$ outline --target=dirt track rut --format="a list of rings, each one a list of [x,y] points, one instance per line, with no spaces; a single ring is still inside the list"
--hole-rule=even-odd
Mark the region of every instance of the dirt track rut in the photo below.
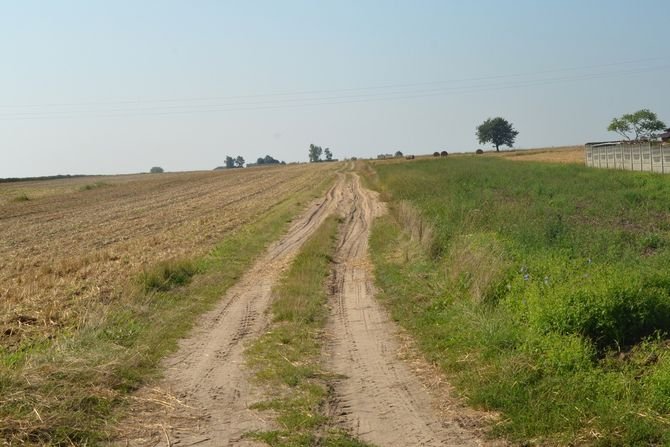
[[[265,398],[250,383],[244,363],[244,348],[268,326],[267,309],[271,300],[271,290],[283,270],[288,267],[302,245],[327,216],[333,213],[341,200],[344,178],[341,174],[335,184],[321,201],[312,205],[309,210],[294,223],[287,234],[270,248],[236,284],[229,289],[217,307],[202,318],[197,329],[187,338],[181,341],[178,352],[163,362],[165,379],[158,389],[148,390],[139,398],[149,402],[163,401],[167,404],[155,415],[150,411],[140,416],[137,425],[143,425],[154,433],[131,433],[135,439],[129,443],[143,445],[155,445],[158,440],[164,445],[197,446],[259,445],[243,438],[244,433],[253,430],[262,430],[270,427],[270,423],[248,408],[252,404]]]
[[[201,325],[188,339],[183,340],[177,353],[165,361],[165,380],[160,389],[168,391],[178,405],[167,405],[168,413],[161,416],[166,422],[154,422],[155,434],[136,444],[191,446],[249,446],[258,444],[242,437],[247,431],[271,429],[272,423],[248,407],[269,397],[249,383],[249,370],[244,366],[244,349],[266,329],[268,324],[267,310],[271,301],[271,290],[281,273],[290,263],[302,244],[328,215],[337,212],[345,218],[336,255],[330,320],[328,324],[325,363],[328,370],[341,375],[334,388],[331,410],[336,424],[363,440],[378,446],[417,446],[482,445],[474,432],[440,417],[436,402],[407,364],[398,358],[399,345],[396,328],[375,298],[370,264],[368,258],[368,237],[372,221],[385,210],[374,193],[362,187],[358,176],[341,174],[324,199],[294,224],[288,234],[270,248],[226,295],[216,309],[205,316]],[[160,415],[153,414],[150,419],[161,419]]]
[[[398,331],[374,296],[373,276],[368,258],[368,241],[370,227],[374,218],[384,211],[373,192],[363,188],[357,176],[346,186],[349,190],[341,207],[346,219],[337,254],[332,309],[328,333],[331,339],[331,345],[328,368],[344,377],[335,387],[337,413],[341,423],[360,439],[381,446],[411,446],[480,445],[477,437],[454,422],[440,420],[435,411],[436,403],[407,365],[398,359],[399,343],[394,333]]]

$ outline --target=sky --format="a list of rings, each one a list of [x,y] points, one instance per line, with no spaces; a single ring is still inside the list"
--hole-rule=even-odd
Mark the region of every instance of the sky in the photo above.
[[[503,116],[519,131],[515,147],[524,148],[570,145],[617,138],[605,129],[613,117],[648,107],[670,126],[670,56],[668,52],[670,5],[668,0],[581,0],[355,1],[55,0],[0,0],[0,178],[67,174],[110,174],[144,172],[157,165],[168,171],[207,170],[222,165],[227,155],[252,161],[267,154],[287,162],[307,160],[310,143],[330,148],[336,158],[370,157],[399,150],[407,154],[472,151],[480,147],[474,129],[488,117]]]

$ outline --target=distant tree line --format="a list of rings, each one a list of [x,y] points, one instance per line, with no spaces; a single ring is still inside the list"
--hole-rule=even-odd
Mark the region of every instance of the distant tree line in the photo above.
[[[17,177],[11,178],[0,178],[0,183],[11,183],[27,181],[42,181],[51,180],[66,179],[88,177],[93,177],[90,175],[85,175],[82,174],[78,175],[57,175],[47,176],[29,177],[15,178]]]

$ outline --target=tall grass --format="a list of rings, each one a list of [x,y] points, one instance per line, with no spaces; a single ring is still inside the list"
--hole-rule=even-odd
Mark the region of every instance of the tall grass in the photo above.
[[[592,170],[584,167],[528,163],[520,165],[503,159],[462,158],[376,165],[379,186],[391,200],[392,215],[376,224],[370,245],[382,294],[396,318],[415,333],[427,355],[449,373],[460,391],[474,406],[501,411],[503,418],[495,432],[512,440],[540,444],[653,445],[670,443],[670,266],[670,178],[653,174]],[[410,202],[433,230],[434,247],[413,252],[412,256],[398,256],[397,251],[416,229],[402,217],[403,202]]]

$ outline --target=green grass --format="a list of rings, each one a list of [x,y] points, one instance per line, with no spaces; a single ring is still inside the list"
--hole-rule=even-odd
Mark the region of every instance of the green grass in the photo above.
[[[323,329],[328,313],[326,306],[327,300],[326,282],[331,268],[331,258],[335,245],[338,221],[330,216],[306,243],[288,271],[273,291],[275,296],[272,306],[273,323],[269,331],[257,340],[247,351],[248,362],[255,371],[258,380],[265,388],[274,390],[272,399],[254,406],[259,410],[273,410],[279,429],[265,432],[250,433],[251,437],[261,440],[272,446],[298,447],[303,446],[361,447],[365,445],[354,439],[343,431],[332,427],[326,413],[331,382],[335,377],[321,367],[321,356]]]
[[[580,167],[464,157],[445,160],[416,161],[410,164],[376,164],[375,183],[391,203],[392,214],[376,223],[370,244],[382,297],[396,319],[414,333],[426,355],[446,371],[457,388],[473,406],[501,412],[501,422],[494,427],[494,433],[516,442],[538,444],[635,445],[670,445],[670,245],[670,177],[651,174],[588,169]],[[427,242],[416,237],[416,219],[406,219],[408,205],[422,218],[431,240]]]
[[[114,424],[124,416],[131,393],[147,382],[159,376],[158,364],[161,358],[176,349],[178,339],[187,334],[199,315],[211,308],[271,241],[278,239],[306,202],[332,182],[329,176],[312,190],[286,200],[264,213],[256,220],[233,231],[206,255],[198,258],[173,260],[148,269],[128,284],[112,302],[88,309],[90,314],[83,316],[80,328],[38,345],[28,343],[10,351],[0,349],[0,392],[3,404],[0,408],[0,438],[9,445],[19,444],[56,445],[100,445],[114,435]]]

